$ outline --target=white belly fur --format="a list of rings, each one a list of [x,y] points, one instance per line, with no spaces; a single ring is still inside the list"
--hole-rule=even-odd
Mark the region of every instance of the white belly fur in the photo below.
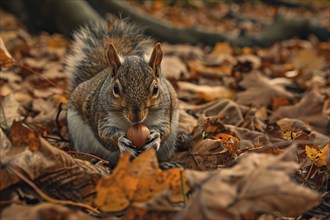
[[[72,141],[76,150],[83,152],[89,153],[95,155],[104,159],[110,159],[111,157],[111,152],[105,149],[99,141],[98,141],[89,125],[88,125],[84,122],[83,121],[80,115],[77,111],[74,110],[69,108],[68,110],[67,117],[69,133]]]

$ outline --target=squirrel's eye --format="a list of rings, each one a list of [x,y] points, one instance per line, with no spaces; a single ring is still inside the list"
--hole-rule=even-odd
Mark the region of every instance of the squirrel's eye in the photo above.
[[[153,92],[153,96],[157,96],[158,94],[158,86],[156,85],[154,85]]]
[[[116,84],[115,83],[113,90],[114,95],[117,97],[120,95],[119,86]]]

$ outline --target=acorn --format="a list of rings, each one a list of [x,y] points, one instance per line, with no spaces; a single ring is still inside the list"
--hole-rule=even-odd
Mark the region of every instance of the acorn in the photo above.
[[[127,134],[127,138],[132,141],[133,144],[138,148],[142,148],[145,144],[149,135],[150,135],[150,131],[145,125],[141,124],[136,124],[134,125],[128,129]]]

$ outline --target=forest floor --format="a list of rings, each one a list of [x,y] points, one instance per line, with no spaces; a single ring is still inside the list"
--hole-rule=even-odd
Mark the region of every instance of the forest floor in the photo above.
[[[72,42],[60,34],[43,32],[37,35],[31,35],[17,18],[0,8],[0,26],[1,30],[0,59],[1,68],[0,83],[0,164],[0,219],[52,219],[68,216],[77,219],[236,219],[277,219],[287,217],[303,219],[314,217],[322,219],[330,216],[330,183],[329,179],[330,171],[330,45],[329,41],[321,41],[313,34],[304,39],[279,40],[268,47],[237,47],[227,42],[219,42],[212,46],[200,43],[196,45],[161,43],[163,51],[162,72],[171,82],[176,89],[180,103],[180,117],[178,137],[178,150],[172,160],[183,166],[165,170],[153,166],[157,161],[154,151],[147,151],[131,162],[125,153],[114,170],[107,168],[107,162],[93,156],[75,151],[69,143],[66,119],[66,110],[69,98],[68,85],[68,75],[65,68],[65,59],[71,48]],[[129,1],[132,5],[154,17],[166,20],[179,27],[202,27],[208,30],[239,36],[243,33],[254,34],[275,22],[275,18],[278,13],[288,18],[295,17],[314,18],[324,28],[330,29],[329,1],[317,1],[294,6],[282,5],[269,5],[258,2],[246,2],[242,4],[216,3],[209,5],[196,1],[171,5],[165,1],[149,1],[140,3]]]

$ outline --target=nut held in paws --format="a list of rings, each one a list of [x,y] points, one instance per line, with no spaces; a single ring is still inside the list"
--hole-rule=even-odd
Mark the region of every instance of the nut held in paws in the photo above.
[[[142,124],[136,124],[134,125],[128,129],[127,134],[127,138],[132,141],[132,142],[136,147],[140,148],[144,146],[148,137],[150,134],[150,132],[148,128]]]

